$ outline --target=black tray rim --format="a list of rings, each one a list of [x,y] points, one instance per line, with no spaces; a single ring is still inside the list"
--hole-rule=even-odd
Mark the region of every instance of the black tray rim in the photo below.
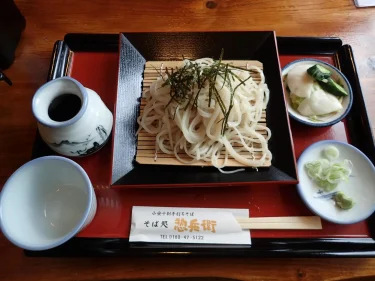
[[[375,239],[369,238],[252,238],[252,246],[177,244],[171,244],[129,243],[129,239],[105,238],[74,238],[66,243],[54,249],[43,251],[25,251],[26,256],[35,257],[65,257],[110,256],[156,256],[243,257],[375,257]],[[278,50],[280,55],[333,55],[339,69],[346,75],[352,86],[355,97],[353,105],[356,114],[358,110],[360,115],[351,114],[347,117],[349,129],[353,129],[354,122],[358,121],[355,126],[361,125],[361,136],[354,134],[349,135],[351,142],[366,154],[373,163],[375,163],[375,146],[370,123],[367,113],[355,63],[353,52],[350,45],[343,45],[341,39],[334,37],[277,37]],[[69,62],[71,52],[80,51],[118,52],[118,34],[94,34],[70,33],[65,36],[64,40],[55,41],[48,77],[48,81],[66,73]],[[373,214],[368,220],[371,237],[375,237],[375,215]],[[35,145],[33,151],[33,157],[37,156]]]

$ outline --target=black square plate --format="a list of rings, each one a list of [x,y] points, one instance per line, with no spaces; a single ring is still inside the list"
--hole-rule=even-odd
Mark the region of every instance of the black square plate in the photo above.
[[[275,32],[270,31],[262,32],[206,32],[184,33],[126,33],[120,34],[120,56],[118,90],[116,109],[116,122],[114,142],[114,152],[112,180],[113,184],[126,187],[157,186],[199,186],[242,185],[252,183],[269,183],[292,184],[297,182],[297,176],[295,159],[287,110],[284,98]],[[244,172],[232,174],[223,174],[213,167],[153,165],[142,165],[135,162],[137,139],[136,135],[137,125],[136,119],[139,114],[139,108],[143,70],[146,61],[181,60],[182,55],[194,59],[205,57],[218,58],[222,49],[224,49],[224,60],[257,60],[263,63],[264,72],[270,92],[270,98],[267,110],[267,125],[273,134],[269,142],[269,148],[273,155],[272,166],[268,168],[261,168],[257,171],[248,167]]]

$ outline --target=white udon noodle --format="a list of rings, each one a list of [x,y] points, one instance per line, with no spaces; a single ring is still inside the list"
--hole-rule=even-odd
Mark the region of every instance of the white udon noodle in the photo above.
[[[140,126],[138,133],[143,129],[151,135],[156,135],[156,158],[158,149],[167,154],[174,155],[182,164],[191,164],[198,161],[210,162],[222,172],[227,173],[236,172],[240,170],[228,171],[221,170],[226,166],[229,155],[243,165],[256,168],[264,165],[267,159],[271,161],[272,155],[268,148],[268,141],[272,135],[270,129],[263,125],[258,123],[261,118],[262,110],[266,108],[269,98],[269,92],[263,72],[259,67],[248,65],[246,69],[260,73],[260,82],[256,83],[250,76],[249,71],[230,69],[243,81],[249,78],[244,85],[240,85],[236,90],[233,99],[233,107],[229,115],[225,135],[221,134],[224,116],[218,103],[212,98],[210,108],[208,85],[201,89],[197,103],[197,108],[190,106],[185,110],[186,103],[180,104],[174,100],[166,107],[171,98],[169,85],[162,87],[164,81],[162,76],[152,83],[149,90],[144,95],[146,102],[143,113],[137,120]],[[223,87],[223,78],[217,75],[216,87],[227,110],[230,104],[231,90],[227,82]],[[213,64],[213,59],[203,58],[195,61],[203,68]],[[233,90],[240,82],[237,78],[231,79]],[[254,152],[261,153],[260,159],[255,159]],[[266,136],[261,135],[258,130],[266,130]],[[179,153],[184,153],[190,158],[181,158]],[[197,94],[198,89],[195,89],[193,95]],[[185,64],[191,61],[185,60]],[[218,159],[224,155],[223,159]],[[257,144],[255,149],[254,144]]]

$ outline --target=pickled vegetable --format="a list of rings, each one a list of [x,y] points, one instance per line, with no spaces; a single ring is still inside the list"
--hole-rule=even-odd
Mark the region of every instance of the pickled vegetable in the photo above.
[[[308,69],[307,68],[307,73],[314,78],[319,81],[323,81],[331,77],[331,71],[320,65],[316,64]]]

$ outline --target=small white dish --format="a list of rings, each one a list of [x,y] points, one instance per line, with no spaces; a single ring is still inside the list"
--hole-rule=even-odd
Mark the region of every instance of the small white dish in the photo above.
[[[349,144],[332,140],[328,140],[315,143],[305,149],[298,160],[298,165],[299,183],[297,186],[298,191],[302,199],[310,210],[322,218],[328,221],[339,224],[351,224],[359,222],[368,218],[375,210],[375,168],[371,162],[360,150]],[[304,166],[308,162],[322,158],[322,153],[323,149],[331,145],[335,146],[339,150],[340,154],[339,158],[334,161],[340,162],[346,159],[350,160],[353,164],[353,170],[348,182],[341,182],[334,191],[341,191],[354,200],[355,204],[350,210],[343,210],[337,207],[332,199],[323,199],[317,197],[319,188],[308,176]]]
[[[340,83],[348,93],[348,96],[343,98],[342,105],[343,109],[335,114],[320,118],[320,121],[313,121],[307,117],[300,114],[297,110],[293,109],[288,91],[286,89],[286,83],[283,82],[284,90],[286,94],[286,99],[288,107],[289,116],[297,121],[301,123],[309,126],[320,127],[324,127],[331,126],[339,122],[346,117],[350,110],[352,106],[353,100],[353,95],[351,87],[349,82],[342,72],[335,67],[329,64],[319,60],[313,59],[301,59],[292,62],[288,64],[282,69],[282,73],[283,81],[286,74],[294,67],[300,65],[313,64],[313,65],[317,64],[322,66],[330,70],[332,74],[332,79],[340,82]]]
[[[6,182],[0,194],[0,228],[7,239],[17,246],[29,250],[44,250],[59,246],[74,236],[87,225],[91,222],[95,214],[97,205],[95,194],[88,176],[81,166],[69,159],[58,156],[47,156],[32,160],[19,168]]]
[[[367,7],[371,7],[375,6],[375,0],[354,0],[355,6],[360,8]]]

